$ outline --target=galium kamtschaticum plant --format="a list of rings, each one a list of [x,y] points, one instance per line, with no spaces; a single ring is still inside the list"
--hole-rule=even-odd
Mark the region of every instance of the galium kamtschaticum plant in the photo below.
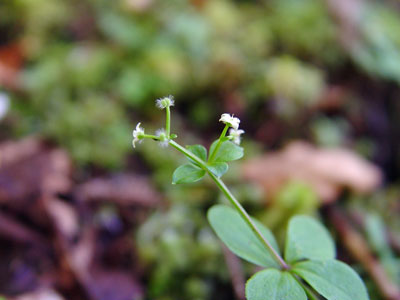
[[[321,296],[329,300],[365,300],[369,298],[363,282],[355,271],[346,264],[335,259],[336,252],[334,243],[328,231],[316,220],[307,216],[295,216],[289,221],[284,252],[280,250],[274,236],[268,228],[250,216],[220,178],[228,171],[228,162],[240,159],[243,155],[243,149],[240,145],[243,130],[239,129],[240,119],[224,112],[219,121],[225,125],[218,139],[213,142],[208,151],[203,145],[191,145],[184,147],[176,142],[177,135],[171,133],[170,122],[170,109],[174,104],[173,96],[157,99],[156,106],[166,111],[166,122],[165,129],[160,129],[154,134],[147,134],[139,122],[133,132],[133,147],[145,139],[152,139],[159,142],[163,146],[170,146],[185,155],[188,160],[186,164],[180,166],[173,172],[172,184],[192,183],[200,180],[208,174],[229,201],[232,206],[220,205],[214,205],[208,211],[207,216],[210,224],[218,236],[231,251],[243,259],[263,268],[248,280],[246,286],[246,299],[251,300],[293,300],[320,299]]]

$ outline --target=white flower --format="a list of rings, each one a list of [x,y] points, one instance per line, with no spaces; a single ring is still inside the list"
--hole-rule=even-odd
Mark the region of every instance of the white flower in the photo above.
[[[237,118],[232,115],[233,116],[229,115],[231,114],[226,113],[222,114],[220,119],[219,121],[229,125],[236,130],[238,130],[240,121],[241,120]]]
[[[231,128],[229,131],[229,136],[235,144],[240,145],[241,140],[241,136],[245,131],[241,129],[237,129]]]
[[[160,109],[163,109],[167,107],[174,106],[174,97],[170,95],[169,96],[157,99],[156,102],[156,107]]]
[[[162,147],[167,147],[169,143],[169,140],[166,133],[165,129],[159,129],[156,131],[156,135],[159,139],[160,144],[158,144]]]
[[[140,142],[143,137],[144,133],[144,129],[140,127],[141,123],[138,123],[135,130],[133,130],[133,139],[132,144],[135,149],[135,144],[136,142]]]

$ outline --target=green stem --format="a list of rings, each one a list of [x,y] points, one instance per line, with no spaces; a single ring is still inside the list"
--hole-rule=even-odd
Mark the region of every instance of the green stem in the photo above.
[[[222,180],[213,174],[208,168],[205,162],[189,151],[177,143],[172,140],[168,143],[176,149],[194,161],[204,169],[214,181],[216,184],[232,204],[257,237],[272,255],[282,268],[282,269],[288,270],[290,268],[279,254],[265,238],[256,226],[251,218],[239,202],[229,190]],[[224,137],[226,133],[226,130],[225,130]]]
[[[142,133],[141,138],[150,138],[155,140],[159,140],[159,137],[154,135],[144,134],[143,135]]]
[[[170,139],[170,108],[168,105],[166,108],[166,134],[168,139]]]
[[[222,143],[222,139],[226,136],[227,130],[229,129],[230,125],[228,124],[226,124],[220,136],[217,144],[212,153],[211,152],[208,161],[208,162],[212,162]]]

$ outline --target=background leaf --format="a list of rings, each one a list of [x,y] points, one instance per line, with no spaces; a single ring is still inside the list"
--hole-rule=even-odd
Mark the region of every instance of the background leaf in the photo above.
[[[244,151],[243,153],[243,148],[229,141],[224,141],[221,145],[214,157],[213,163],[214,162],[227,162],[239,159],[243,157]],[[219,140],[215,140],[217,141],[214,141],[210,148],[210,152],[211,154],[214,150]]]
[[[186,146],[187,149],[194,154],[204,161],[208,160],[207,159],[207,150],[204,146],[200,145],[196,144],[198,145],[194,145]]]
[[[229,168],[227,163],[221,162],[218,162],[214,163],[208,164],[208,167],[211,171],[214,174],[218,177],[220,177],[225,174],[228,170]]]
[[[174,171],[173,175],[173,179],[172,184],[190,183],[198,181],[205,175],[205,171],[196,167],[190,164],[186,164],[179,167]]]
[[[293,262],[305,259],[323,260],[335,258],[335,245],[329,233],[322,224],[310,217],[306,216],[295,216],[290,220],[288,228],[285,249],[285,257],[286,261]]]
[[[212,227],[218,236],[227,246],[231,251],[240,257],[255,264],[266,267],[272,267],[279,268],[278,264],[270,254],[263,244],[259,240],[242,218],[234,209],[224,205],[215,205],[208,210],[207,217]],[[254,220],[261,233],[269,241],[276,251],[279,251],[276,241],[270,230],[259,222]]]
[[[302,287],[297,282],[290,273],[286,272],[282,272],[278,270],[274,269],[267,269],[257,273],[247,281],[246,288],[246,299],[249,300],[283,300],[281,299],[290,300],[290,299],[297,300],[306,300],[307,297]]]
[[[330,260],[326,261],[307,261],[296,264],[293,269],[293,272],[299,275],[319,293],[328,300],[368,300],[369,298],[363,282],[356,272],[349,266],[337,260]]]

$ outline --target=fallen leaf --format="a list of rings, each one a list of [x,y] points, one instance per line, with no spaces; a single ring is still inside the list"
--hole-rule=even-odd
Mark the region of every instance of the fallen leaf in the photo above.
[[[63,300],[64,298],[58,294],[58,293],[51,289],[39,289],[39,290],[29,293],[23,294],[14,298],[10,298],[10,300]]]
[[[86,282],[86,288],[88,292],[92,299],[97,300],[136,300],[143,299],[143,291],[141,287],[128,273],[120,271],[100,270],[96,270],[91,272],[89,281]]]
[[[44,194],[53,195],[59,193],[66,193],[71,187],[71,182],[70,178],[71,164],[69,157],[63,150],[47,147],[44,142],[34,138],[28,138],[18,141],[7,142],[0,144],[0,203],[6,203],[12,207],[26,210],[31,205],[37,200],[38,196]]]
[[[76,191],[79,198],[86,202],[112,202],[122,206],[133,205],[137,205],[147,207],[152,207],[159,203],[161,196],[155,189],[147,178],[131,174],[121,174],[110,178],[95,178],[79,186]]]
[[[281,151],[268,153],[258,158],[251,160],[244,164],[243,169],[244,178],[257,183],[264,187],[267,193],[273,196],[289,181],[298,181],[306,183],[312,186],[319,197],[325,203],[335,201],[343,189],[347,188],[356,193],[362,194],[370,192],[379,186],[382,180],[382,175],[379,169],[352,151],[343,148],[331,149],[317,148],[304,142],[293,142]]]
[[[19,72],[22,66],[23,60],[23,49],[19,43],[15,43],[0,47],[0,85],[10,89],[15,89],[18,85],[18,78]]]
[[[55,227],[62,236],[66,237],[71,240],[76,237],[79,231],[79,223],[78,216],[74,208],[70,205],[65,202],[55,198],[46,201],[46,205],[47,211],[52,220]]]

